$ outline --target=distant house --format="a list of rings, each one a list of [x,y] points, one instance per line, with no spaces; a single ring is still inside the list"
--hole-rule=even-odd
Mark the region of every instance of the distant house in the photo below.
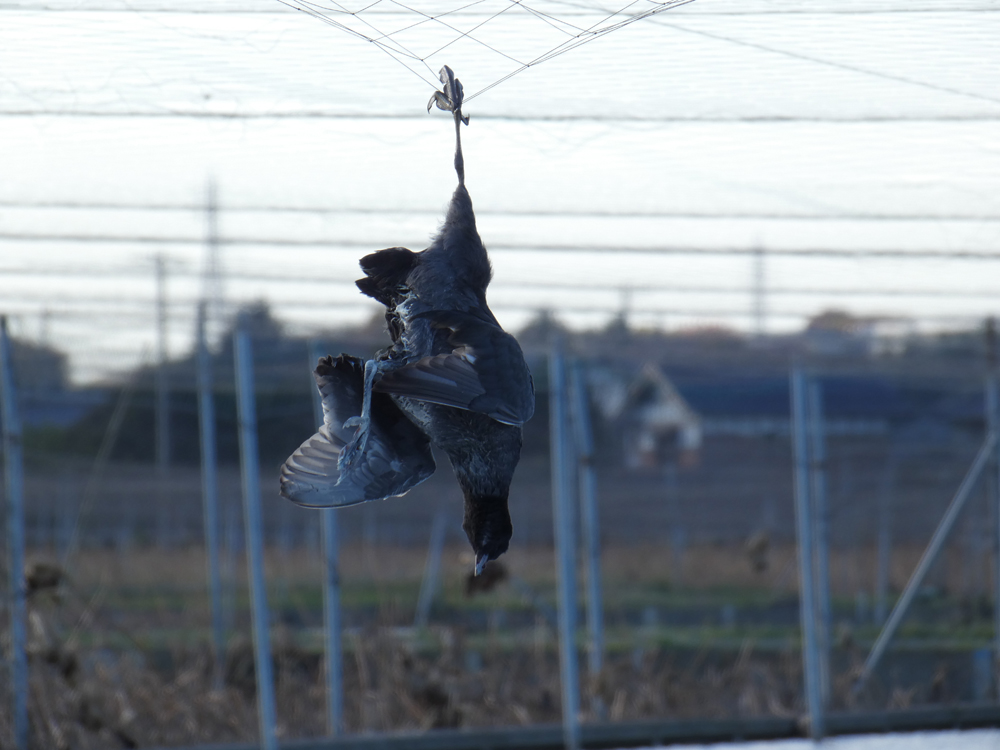
[[[722,436],[753,438],[786,437],[790,434],[790,403],[789,380],[787,373],[730,372],[677,376],[676,385],[702,419],[703,432],[707,439]],[[827,435],[878,435],[886,433],[892,421],[904,419],[910,408],[907,395],[899,385],[879,376],[851,376],[829,375],[820,378]]]
[[[676,460],[687,465],[695,461],[702,442],[702,420],[661,369],[656,364],[646,363],[630,381],[610,372],[594,373],[591,379],[598,405],[606,419],[618,425],[622,441],[624,464],[630,468],[658,468]]]
[[[806,350],[819,356],[869,356],[903,353],[906,340],[916,332],[915,324],[911,319],[888,316],[874,316],[860,317],[841,311],[829,310],[812,318],[802,335]]]

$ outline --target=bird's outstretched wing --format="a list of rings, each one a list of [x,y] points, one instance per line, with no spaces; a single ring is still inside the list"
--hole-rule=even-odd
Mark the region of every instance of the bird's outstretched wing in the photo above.
[[[429,319],[432,326],[445,332],[448,351],[421,359],[401,367],[384,372],[374,386],[374,392],[396,395],[485,414],[504,424],[521,425],[532,416],[534,408],[534,392],[532,380],[517,341],[496,324],[470,314],[456,311],[428,311],[415,316]]]
[[[283,464],[280,476],[281,495],[302,506],[318,508],[347,506],[367,501],[402,495],[431,475],[435,468],[428,437],[407,418],[389,397],[383,394],[373,394],[371,428],[363,451],[346,467],[339,466],[340,454],[352,438],[352,431],[343,429],[344,420],[361,415],[364,363],[358,358],[342,355],[336,359],[329,357],[321,359],[314,374],[322,397],[324,423],[318,432],[304,442]]]

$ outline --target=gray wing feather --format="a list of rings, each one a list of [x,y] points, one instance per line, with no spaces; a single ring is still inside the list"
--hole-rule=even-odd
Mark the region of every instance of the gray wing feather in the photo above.
[[[365,450],[343,469],[338,465],[341,453],[353,437],[353,430],[343,430],[343,421],[361,413],[361,368],[359,359],[342,357],[335,362],[330,358],[321,361],[316,373],[317,386],[322,396],[324,423],[318,432],[304,442],[285,462],[280,471],[280,494],[293,502],[308,507],[343,507],[367,501],[403,495],[434,473],[435,465],[426,436],[402,414],[386,395],[379,396]]]
[[[390,446],[376,434],[370,435],[363,454],[343,473],[338,466],[338,460],[345,443],[324,426],[288,458],[282,467],[280,475],[281,495],[301,506],[316,508],[343,507],[378,499],[400,496],[428,478],[434,471],[434,461],[428,452],[422,455],[402,456],[396,455]]]

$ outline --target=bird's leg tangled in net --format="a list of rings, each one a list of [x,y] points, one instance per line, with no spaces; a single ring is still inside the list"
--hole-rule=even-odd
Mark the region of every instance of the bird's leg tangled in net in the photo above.
[[[365,364],[362,409],[361,415],[347,419],[343,425],[346,430],[353,427],[358,428],[352,441],[343,449],[337,463],[341,469],[348,467],[358,456],[362,455],[366,446],[371,424],[371,412],[372,390],[380,369],[379,363],[374,360],[368,360]]]
[[[358,456],[362,455],[366,446],[371,424],[371,409],[372,389],[381,372],[400,366],[403,363],[394,363],[390,360],[368,360],[365,366],[362,415],[344,421],[344,429],[357,428],[354,439],[346,446],[339,457],[338,464],[341,468],[349,467]],[[461,147],[460,127],[463,123],[467,125],[470,118],[462,115],[461,108],[464,98],[463,86],[448,66],[444,66],[441,70],[439,76],[443,85],[441,91],[436,91],[428,103],[428,113],[435,104],[439,109],[453,112],[456,131],[456,148],[454,164],[460,185],[464,185],[464,159]]]
[[[442,91],[436,91],[428,103],[428,113],[433,105],[445,111],[450,111],[454,114],[456,133],[456,149],[454,166],[458,176],[460,185],[464,185],[464,160],[461,147],[460,128],[462,123],[468,125],[469,120],[468,116],[463,116],[461,110],[464,99],[464,92],[461,82],[455,77],[454,73],[448,66],[444,66],[439,73],[439,77],[443,85]]]

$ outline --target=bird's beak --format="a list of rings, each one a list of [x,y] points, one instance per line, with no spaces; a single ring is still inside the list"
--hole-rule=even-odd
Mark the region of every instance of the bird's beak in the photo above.
[[[489,559],[488,555],[484,554],[477,555],[475,568],[474,571],[475,576],[479,576],[483,571]]]

